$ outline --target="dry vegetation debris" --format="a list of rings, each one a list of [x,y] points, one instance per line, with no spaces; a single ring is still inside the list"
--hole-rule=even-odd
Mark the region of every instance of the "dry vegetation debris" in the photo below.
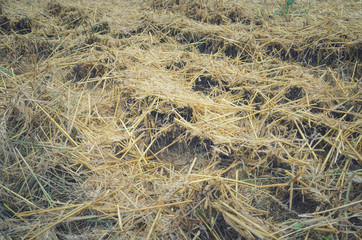
[[[173,0],[121,1],[71,1],[65,0],[9,1],[1,0],[0,5],[0,78],[0,238],[13,239],[167,239],[360,239],[362,213],[361,176],[361,27],[361,1],[214,1],[210,0],[184,1]]]

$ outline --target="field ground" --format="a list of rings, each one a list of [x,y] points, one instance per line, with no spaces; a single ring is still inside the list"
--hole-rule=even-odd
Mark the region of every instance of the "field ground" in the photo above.
[[[362,225],[361,61],[362,51],[362,1],[354,0],[272,0],[268,1],[204,0],[131,0],[127,1],[63,0],[0,0],[0,239],[240,239],[361,239]]]

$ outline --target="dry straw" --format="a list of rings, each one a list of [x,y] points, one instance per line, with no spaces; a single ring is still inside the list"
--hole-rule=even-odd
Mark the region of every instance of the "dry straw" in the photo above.
[[[1,1],[0,22],[1,41],[0,94],[0,238],[9,239],[323,239],[361,239],[361,176],[361,32],[361,3],[357,1],[207,1],[148,0],[144,1],[39,1],[29,3],[25,1]]]

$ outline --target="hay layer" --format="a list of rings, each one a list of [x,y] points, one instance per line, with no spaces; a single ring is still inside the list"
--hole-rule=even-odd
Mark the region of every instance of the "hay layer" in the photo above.
[[[0,1],[0,74],[1,80],[0,93],[0,238],[12,239],[160,239],[361,239],[362,186],[361,101],[361,2],[349,0],[343,1],[245,1],[179,0],[115,1],[38,1]]]

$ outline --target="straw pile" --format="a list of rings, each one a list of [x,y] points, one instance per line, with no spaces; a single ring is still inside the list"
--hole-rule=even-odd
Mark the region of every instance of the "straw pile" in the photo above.
[[[0,6],[1,57],[0,116],[0,239],[156,239],[361,239],[362,202],[361,113],[361,2],[352,0],[298,1],[146,0],[142,1],[73,1],[67,0],[3,1]]]

